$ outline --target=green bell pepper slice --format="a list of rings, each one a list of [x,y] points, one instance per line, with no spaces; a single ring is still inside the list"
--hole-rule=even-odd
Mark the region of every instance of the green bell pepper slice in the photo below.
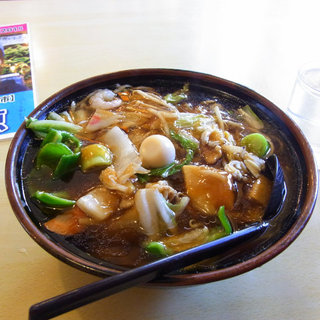
[[[170,250],[161,242],[153,241],[151,242],[150,242],[145,246],[145,250],[150,254],[156,257],[163,257],[167,256],[171,254]]]
[[[62,131],[51,128],[46,135],[42,142],[41,147],[42,147],[48,143],[53,142],[58,143],[60,142],[65,144],[71,149],[75,152],[76,152],[80,151],[81,143],[79,139],[75,137],[72,133],[66,131]]]
[[[80,151],[76,153],[70,154],[66,154],[62,155],[53,173],[54,178],[60,178],[66,174],[71,172],[75,170],[77,167],[79,163],[80,157]]]
[[[61,131],[62,138],[62,142],[64,143],[76,153],[80,151],[81,143],[79,139],[75,137],[72,133],[64,131]]]
[[[52,143],[50,142],[57,143],[62,142],[62,136],[61,131],[56,130],[51,128],[44,138],[42,142],[40,147],[42,147],[48,143]]]
[[[50,193],[42,191],[36,191],[32,196],[43,204],[49,207],[56,208],[62,208],[69,207],[73,206],[76,202],[75,200],[72,200],[64,198],[57,196],[52,193]]]
[[[226,215],[225,211],[225,207],[224,206],[220,206],[218,212],[218,217],[224,229],[226,235],[230,235],[232,232],[232,227],[228,218]]]
[[[36,168],[40,168],[42,165],[46,165],[52,169],[55,170],[59,162],[61,157],[64,155],[72,155],[73,153],[71,149],[69,147],[64,144],[59,142],[59,143],[50,142],[46,144],[40,149],[36,159]]]

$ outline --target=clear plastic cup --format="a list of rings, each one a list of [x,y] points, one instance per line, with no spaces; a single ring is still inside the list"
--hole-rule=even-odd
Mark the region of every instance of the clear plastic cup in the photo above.
[[[299,126],[305,135],[312,147],[319,170],[320,166],[320,61],[317,62],[311,62],[304,65],[299,69],[296,81],[292,93],[288,107],[288,114]]]

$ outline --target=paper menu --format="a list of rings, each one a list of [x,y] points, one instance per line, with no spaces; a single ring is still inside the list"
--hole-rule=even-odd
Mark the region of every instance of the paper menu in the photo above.
[[[31,69],[30,48],[28,25],[27,23],[5,26],[0,26],[0,139],[8,138],[12,137],[26,117],[34,108],[34,102],[33,81]]]

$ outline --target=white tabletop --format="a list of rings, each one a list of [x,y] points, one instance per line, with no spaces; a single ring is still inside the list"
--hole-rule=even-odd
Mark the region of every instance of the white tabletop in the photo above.
[[[265,0],[261,1],[211,0],[114,0],[64,1],[0,1],[1,25],[28,22],[31,32],[31,36],[36,97],[38,103],[65,86],[91,76],[125,69],[159,67],[186,69],[208,73],[240,83],[258,92],[285,110],[290,96],[298,67],[305,62],[320,56],[318,1]],[[281,254],[261,267],[240,276],[210,284],[179,288],[133,288],[63,315],[58,319],[126,319],[178,320],[199,319],[207,320],[252,319],[299,319],[318,320],[320,316],[320,223],[318,202],[310,221],[298,239]],[[1,263],[0,290],[0,319],[27,319],[29,305],[99,279],[75,269],[54,258],[42,249],[30,238],[17,221],[9,204],[4,183],[4,164],[10,140],[0,142],[1,181],[0,186],[1,226],[0,241]]]

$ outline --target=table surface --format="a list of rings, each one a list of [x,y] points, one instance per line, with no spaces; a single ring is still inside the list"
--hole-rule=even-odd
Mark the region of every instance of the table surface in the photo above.
[[[36,101],[39,103],[58,90],[76,81],[99,74],[134,68],[159,67],[186,69],[213,74],[242,84],[260,93],[285,110],[294,84],[297,68],[306,61],[319,57],[320,53],[318,8],[317,1],[298,1],[280,0],[246,1],[152,0],[64,1],[0,1],[1,25],[28,22],[31,32]],[[133,288],[61,316],[57,319],[166,319],[302,319],[315,320],[320,318],[320,223],[318,202],[309,223],[295,242],[281,254],[261,267],[242,275],[222,281],[196,286],[166,289],[156,288]],[[27,319],[29,305],[97,280],[94,276],[78,271],[54,258],[38,246],[24,231],[15,217],[7,199],[4,177],[4,166],[10,140],[0,142],[1,181],[0,186],[1,231],[0,236],[1,267],[0,288],[0,319]]]

